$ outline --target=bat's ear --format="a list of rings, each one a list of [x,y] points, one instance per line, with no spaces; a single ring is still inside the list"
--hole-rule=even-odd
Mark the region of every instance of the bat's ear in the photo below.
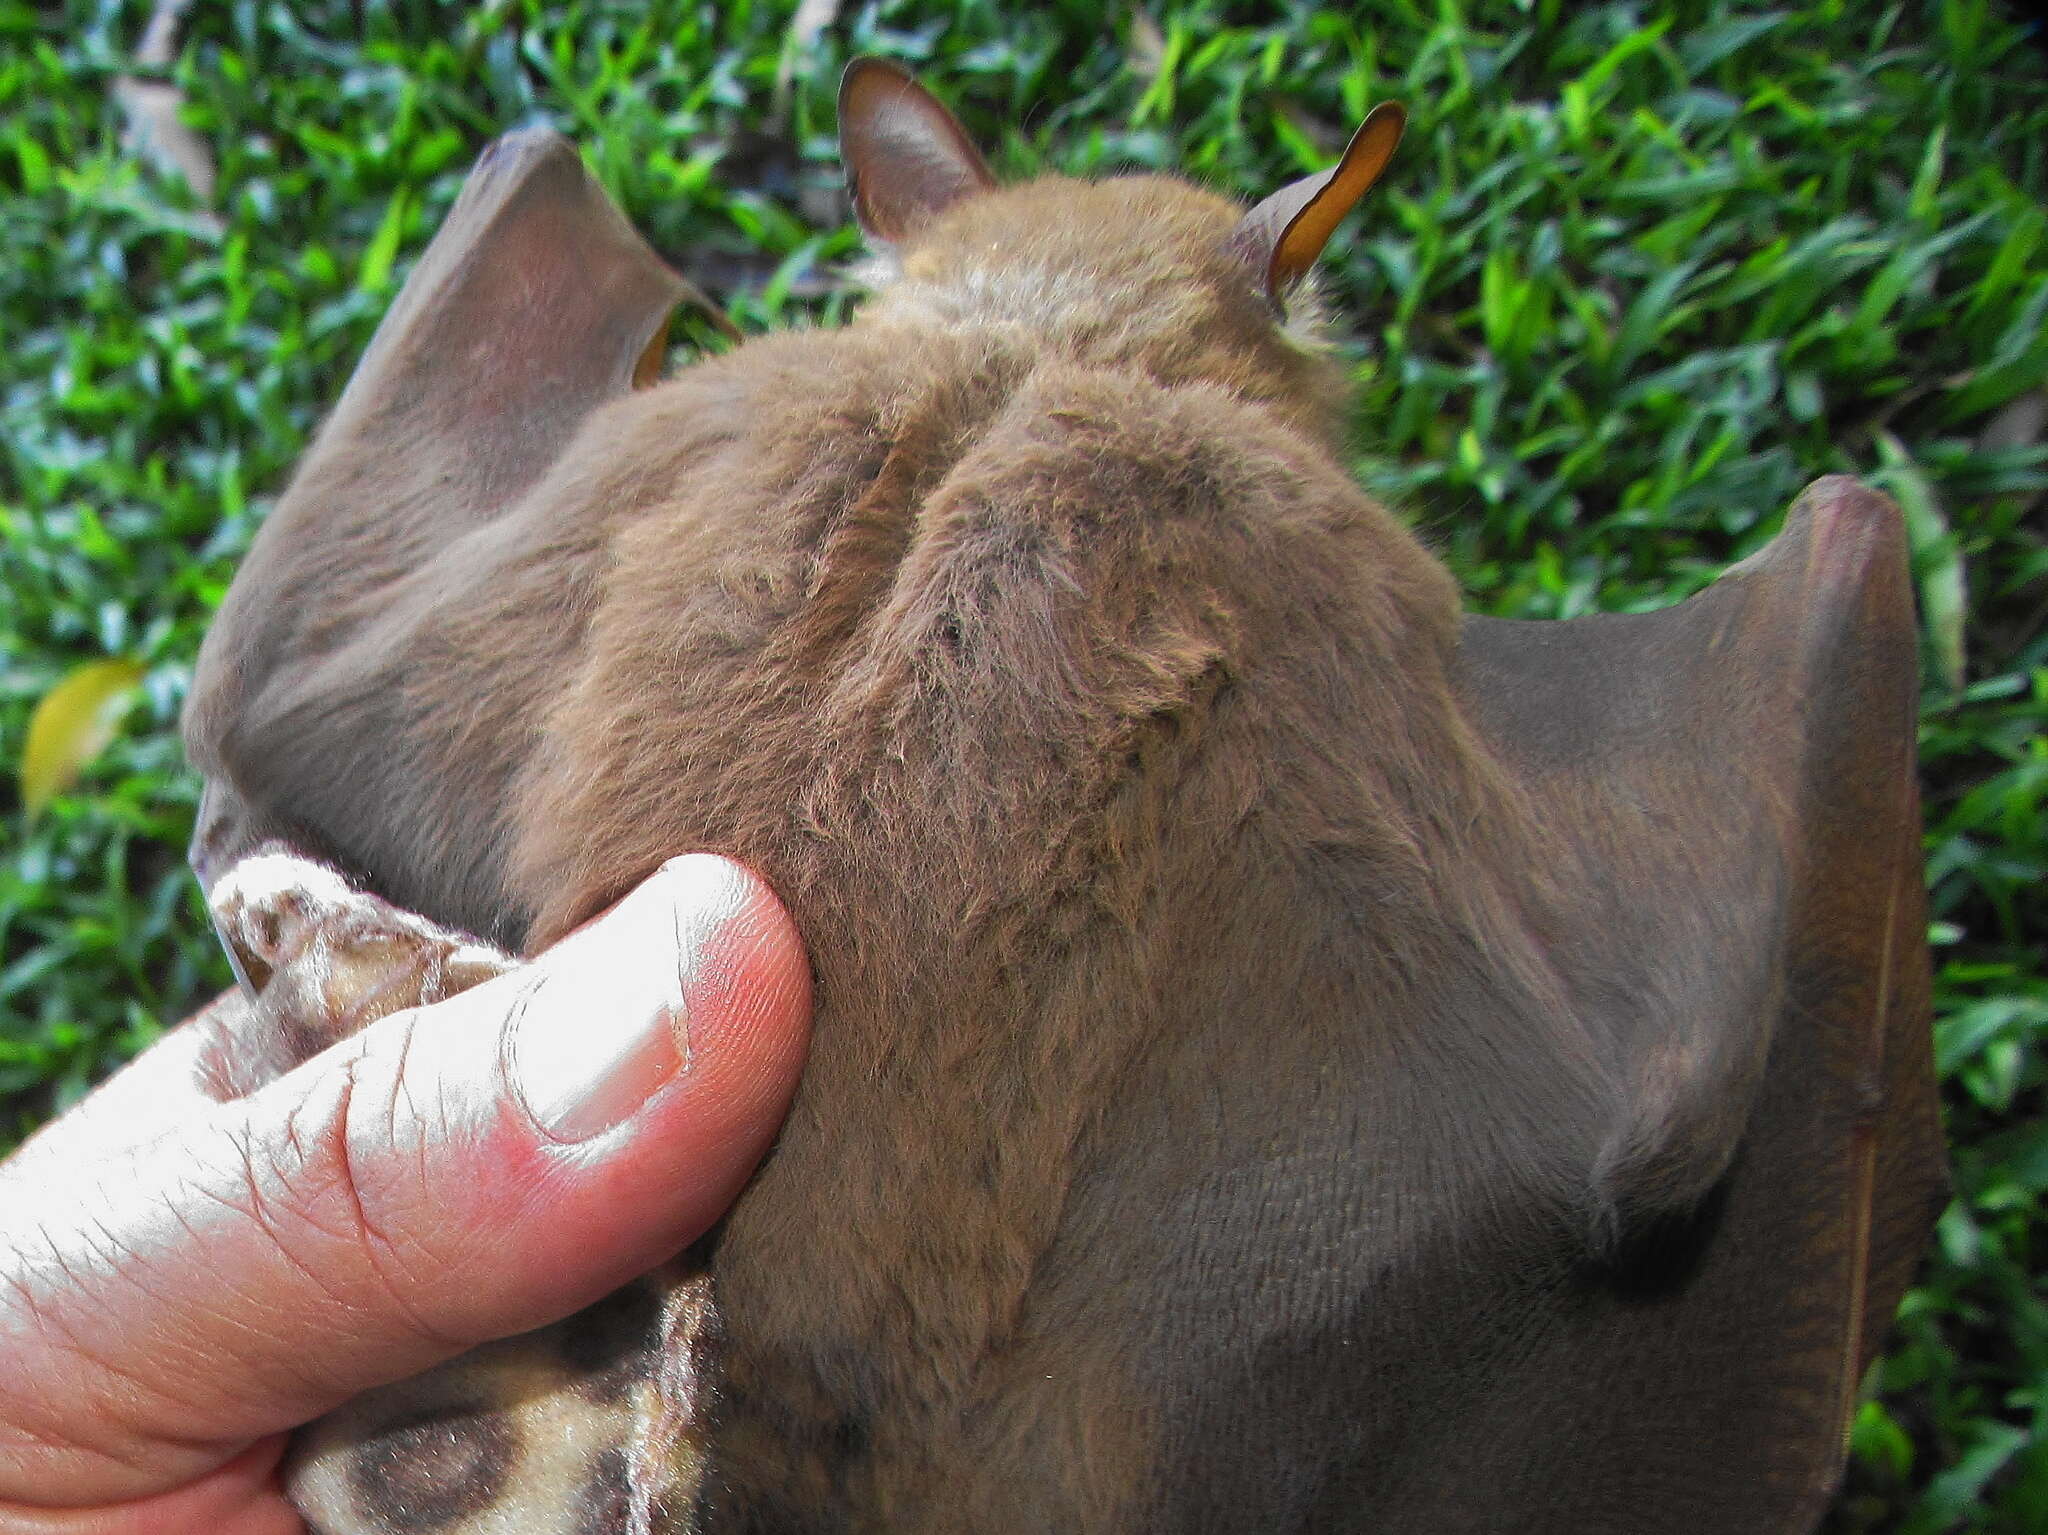
[[[883,60],[859,57],[847,66],[839,93],[840,143],[855,211],[863,230],[872,238],[889,243],[901,242],[958,200],[994,189],[995,181],[977,150],[955,118],[905,71]]]
[[[1228,241],[1228,248],[1245,262],[1267,295],[1277,299],[1309,273],[1336,228],[1383,173],[1403,133],[1406,111],[1396,103],[1381,103],[1365,117],[1335,168],[1299,180],[1266,197],[1245,215]]]

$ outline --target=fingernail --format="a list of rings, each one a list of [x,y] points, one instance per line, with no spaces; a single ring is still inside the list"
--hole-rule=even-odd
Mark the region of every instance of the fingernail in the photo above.
[[[587,1141],[629,1119],[650,1096],[689,1064],[685,991],[687,971],[707,936],[725,914],[722,905],[690,875],[685,859],[665,867],[606,915],[535,962],[533,980],[519,1002],[509,1030],[510,1080],[535,1122],[554,1140]]]

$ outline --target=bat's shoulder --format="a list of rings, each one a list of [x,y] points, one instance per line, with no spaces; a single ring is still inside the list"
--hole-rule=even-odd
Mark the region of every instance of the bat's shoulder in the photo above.
[[[1330,445],[1305,433],[1270,403],[1214,378],[1164,379],[1141,369],[1052,360],[1039,363],[1020,379],[979,444],[981,462],[1011,463],[1024,472],[1056,472],[1061,482],[1093,497],[1155,494],[1160,513],[1189,516],[1249,510],[1339,511],[1365,501]]]
[[[986,571],[983,591],[1045,588],[1062,608],[1132,611],[1132,593],[1148,593],[1140,608],[1152,614],[1179,607],[1217,649],[1249,667],[1306,661],[1306,636],[1334,639],[1347,656],[1324,658],[1333,667],[1373,665],[1350,649],[1413,642],[1433,652],[1454,645],[1460,597],[1448,570],[1395,514],[1361,489],[1339,451],[1267,401],[1213,379],[1165,380],[1133,369],[1043,361],[1019,381],[933,484],[919,512],[918,534],[948,561]]]

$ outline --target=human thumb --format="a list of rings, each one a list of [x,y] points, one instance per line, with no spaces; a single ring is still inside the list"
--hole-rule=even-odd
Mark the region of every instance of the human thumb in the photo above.
[[[0,1183],[0,1356],[34,1391],[0,1391],[0,1500],[58,1506],[143,1497],[207,1473],[264,1436],[317,1416],[363,1390],[420,1372],[479,1342],[542,1326],[588,1304],[671,1254],[719,1218],[770,1141],[792,1094],[808,1036],[808,968],[788,916],[760,880],[726,859],[700,855],[673,861],[608,913],[529,965],[442,1003],[385,1018],[272,1083],[97,1166],[32,1165],[33,1175]]]

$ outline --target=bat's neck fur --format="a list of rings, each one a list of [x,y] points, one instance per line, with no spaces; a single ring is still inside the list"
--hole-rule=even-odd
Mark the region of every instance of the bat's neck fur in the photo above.
[[[951,209],[901,251],[885,249],[856,271],[874,293],[857,324],[939,333],[984,332],[1008,336],[1018,349],[1100,366],[1135,369],[1164,384],[1210,383],[1279,410],[1292,426],[1333,447],[1339,439],[1344,393],[1340,372],[1325,352],[1322,309],[1311,280],[1287,294],[1282,326],[1251,267],[1226,245],[1241,210],[1172,176],[1130,176],[1092,183],[1051,176],[973,198]]]

